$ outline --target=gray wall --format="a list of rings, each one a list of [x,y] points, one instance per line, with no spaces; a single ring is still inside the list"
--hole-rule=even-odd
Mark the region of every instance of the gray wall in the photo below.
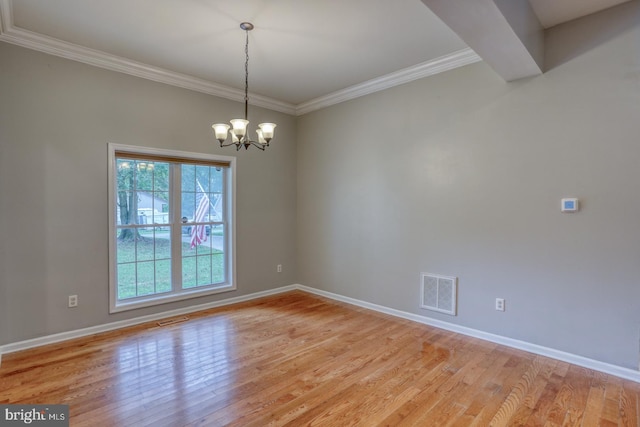
[[[238,153],[232,148],[218,149],[210,127],[214,121],[225,120],[243,112],[241,104],[214,97],[100,69],[0,42],[0,345],[45,335],[255,292],[294,283],[296,278],[295,230],[296,208],[296,153],[294,117],[250,107],[252,125],[266,120],[278,123],[276,138],[268,151],[249,150]],[[237,156],[237,291],[113,315],[108,315],[108,253],[107,142]],[[80,303],[78,308],[70,309],[66,307],[68,294],[78,294]],[[285,268],[282,274],[275,273],[279,262]]]
[[[547,74],[515,83],[505,83],[482,62],[330,107],[301,117],[298,122],[298,264],[300,283],[339,294],[627,367],[637,369],[640,320],[640,93],[640,36],[639,1],[622,8],[555,28],[547,33]],[[419,272],[459,276],[458,317],[453,317],[419,309]],[[579,214],[560,213],[561,197],[579,197],[583,206]],[[506,313],[493,310],[495,297],[506,298]],[[625,17],[634,25],[611,27],[609,19]]]
[[[209,124],[242,109],[238,103],[110,72],[0,42],[0,344],[7,343],[297,283],[632,368],[638,365],[640,241],[638,184],[640,180],[640,114],[639,1],[614,10],[555,28],[547,33],[547,74],[508,85],[481,62],[295,118],[253,107],[253,123],[268,119],[278,122],[278,136],[269,152],[247,151],[238,154],[237,244],[238,291],[113,315],[108,314],[107,142],[234,155],[233,149],[216,149]],[[459,276],[459,316],[452,317],[418,309],[419,273],[423,271]],[[582,211],[572,215],[559,213],[560,197],[580,197]],[[507,311],[501,314],[492,308],[496,297],[506,298]],[[73,310],[66,307],[68,294],[79,294],[80,306]],[[627,16],[623,26],[608,23]],[[277,263],[284,264],[284,273],[275,273]]]

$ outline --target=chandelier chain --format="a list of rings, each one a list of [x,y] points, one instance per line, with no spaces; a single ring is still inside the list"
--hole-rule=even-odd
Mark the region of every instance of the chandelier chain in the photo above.
[[[249,45],[249,31],[245,30],[246,35],[245,50],[245,120],[248,120],[248,86],[249,70],[248,66],[249,58],[248,43]]]

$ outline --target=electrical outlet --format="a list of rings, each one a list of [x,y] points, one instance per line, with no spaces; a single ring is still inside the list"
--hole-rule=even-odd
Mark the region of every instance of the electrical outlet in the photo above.
[[[496,298],[495,303],[495,310],[500,311],[505,311],[505,300],[502,298]]]
[[[282,272],[282,266],[283,265],[279,264],[277,266],[277,272],[280,273]]]
[[[68,307],[70,308],[77,307],[78,305],[78,296],[76,295],[70,295],[68,298]]]

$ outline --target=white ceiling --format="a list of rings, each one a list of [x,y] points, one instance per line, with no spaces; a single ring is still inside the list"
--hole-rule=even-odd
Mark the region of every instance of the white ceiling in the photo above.
[[[88,63],[231,98],[238,98],[244,84],[244,32],[238,27],[241,21],[250,21],[257,27],[250,34],[249,91],[264,104],[290,113],[318,101],[335,102],[391,85],[479,60],[478,56],[420,0],[59,0],[0,0],[0,39]],[[545,28],[618,4],[627,0],[530,0],[531,6]]]
[[[543,27],[547,28],[600,11],[625,2],[630,0],[529,0]]]

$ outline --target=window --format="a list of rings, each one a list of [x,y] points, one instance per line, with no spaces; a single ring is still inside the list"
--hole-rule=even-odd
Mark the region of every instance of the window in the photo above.
[[[110,254],[110,311],[115,312],[231,290],[235,289],[233,222],[235,158],[109,144]]]

